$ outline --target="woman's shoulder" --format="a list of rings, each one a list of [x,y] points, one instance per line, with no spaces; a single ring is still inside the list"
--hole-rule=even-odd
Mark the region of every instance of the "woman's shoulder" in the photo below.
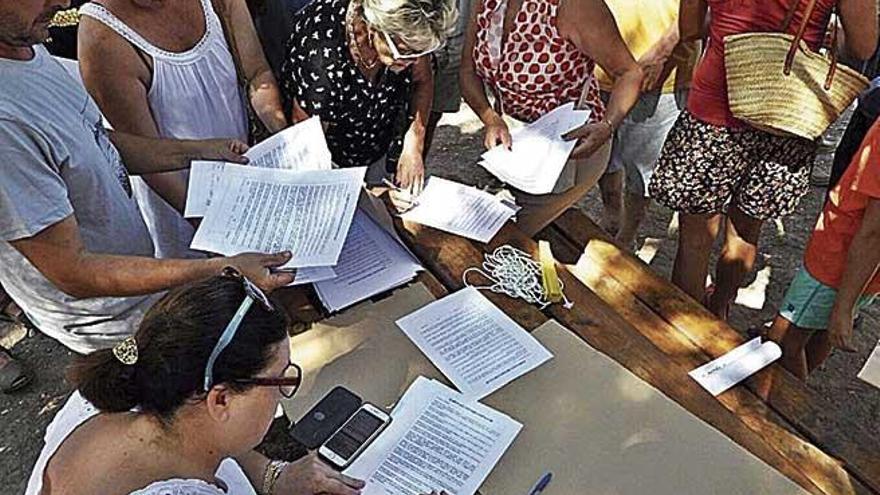
[[[349,4],[349,0],[313,0],[293,15],[293,21],[295,25],[299,25],[317,27],[331,27],[335,25],[342,26],[344,21],[347,10]],[[297,35],[296,29],[293,36]]]

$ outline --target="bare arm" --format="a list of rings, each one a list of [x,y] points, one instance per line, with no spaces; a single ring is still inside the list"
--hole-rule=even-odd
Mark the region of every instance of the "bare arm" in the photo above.
[[[482,82],[476,72],[473,53],[476,42],[477,28],[477,18],[482,9],[482,2],[477,2],[471,10],[470,18],[465,33],[463,48],[460,65],[459,79],[462,96],[466,102],[480,119],[486,127],[484,144],[487,149],[496,146],[499,142],[509,149],[512,145],[510,135],[506,124],[500,115],[491,107]]]
[[[466,29],[460,66],[459,79],[463,98],[484,124],[488,124],[500,116],[491,107],[482,82],[476,72],[473,51],[476,43],[477,27],[477,18],[483,6],[478,2],[473,9]]]
[[[844,47],[849,54],[856,59],[863,60],[870,58],[876,49],[878,38],[878,16],[876,0],[840,0],[839,7],[840,18],[845,36],[845,43]]]
[[[433,72],[429,56],[422,56],[415,62],[412,69],[413,85],[413,90],[410,104],[412,121],[404,137],[403,149],[398,166],[396,181],[398,185],[416,194],[420,193],[424,180],[424,168],[423,153],[426,128],[433,101]]]
[[[852,345],[851,338],[854,312],[858,301],[867,286],[874,277],[880,267],[880,252],[877,248],[880,244],[880,199],[870,199],[860,227],[853,239],[848,252],[846,265],[829,322],[829,330],[834,345],[844,350],[855,350]]]
[[[193,160],[209,160],[226,161],[234,163],[247,163],[248,159],[241,155],[248,150],[247,146],[240,141],[228,139],[200,140],[176,140],[152,138],[121,132],[111,132],[110,137],[120,154],[130,175],[139,175],[146,174],[161,175],[165,172],[175,171],[188,168]]]
[[[681,0],[679,11],[679,29],[681,42],[695,41],[704,39],[707,34],[706,27],[706,23],[708,12],[708,5],[706,0]]]
[[[565,137],[582,139],[580,143],[573,153],[573,156],[582,157],[588,156],[610,139],[614,130],[619,125],[640,97],[643,72],[624,43],[612,14],[603,0],[568,0],[560,6],[559,19],[559,32],[599,64],[615,81],[606,110],[606,124],[595,124],[582,126],[578,132],[569,133]]]
[[[654,44],[638,61],[644,73],[644,78],[642,84],[642,91],[650,91],[658,89],[662,86],[675,66],[677,61],[673,54],[679,43],[679,27],[677,22],[674,22],[667,30],[663,37]]]
[[[249,99],[257,115],[271,133],[277,132],[285,128],[289,125],[283,110],[280,91],[276,80],[266,59],[245,0],[221,0],[225,1],[234,31],[234,37],[243,67],[241,68],[248,82]]]
[[[218,274],[226,266],[234,266],[264,289],[271,290],[292,282],[294,274],[288,273],[270,273],[270,268],[280,266],[289,259],[289,254],[265,255],[247,254],[238,256],[191,260],[163,260],[146,257],[100,254],[89,252],[84,246],[75,217],[71,216],[45,229],[32,237],[9,243],[24,256],[51,282],[62,291],[76,298],[99,297],[118,297],[150,294]]]
[[[78,39],[78,55],[84,84],[101,109],[103,114],[117,131],[151,138],[159,138],[159,133],[148,103],[148,94],[152,77],[150,70],[133,46],[99,21],[84,16],[80,23]],[[182,212],[186,194],[186,183],[179,174],[148,174],[143,177],[147,184],[170,204]],[[130,161],[138,155],[124,157],[127,168],[132,175],[138,175],[148,170]]]

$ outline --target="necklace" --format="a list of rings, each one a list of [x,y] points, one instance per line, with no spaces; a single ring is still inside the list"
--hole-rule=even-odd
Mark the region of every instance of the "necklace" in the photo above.
[[[351,53],[355,63],[359,65],[368,71],[376,67],[379,61],[378,56],[375,57],[372,62],[367,63],[361,53],[359,44],[355,34],[354,25],[357,6],[355,1],[351,1],[348,7],[346,15],[346,31],[348,35],[348,41]]]

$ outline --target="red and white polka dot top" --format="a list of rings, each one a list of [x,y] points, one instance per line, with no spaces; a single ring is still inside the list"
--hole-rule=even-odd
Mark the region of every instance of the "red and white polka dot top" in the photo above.
[[[507,0],[482,0],[481,9],[477,17],[477,37],[473,53],[477,75],[489,86],[496,98],[496,110],[525,122],[532,122],[558,106],[583,99],[583,106],[592,110],[591,121],[596,122],[604,118],[605,107],[600,97],[599,85],[593,74],[595,62],[557,31],[557,14],[560,0],[525,0],[515,18],[509,34],[502,47],[503,24]]]

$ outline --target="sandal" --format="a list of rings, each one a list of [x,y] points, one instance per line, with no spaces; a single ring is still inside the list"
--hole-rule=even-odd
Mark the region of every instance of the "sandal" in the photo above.
[[[0,353],[6,360],[5,364],[0,365],[0,392],[5,393],[9,393],[17,391],[29,384],[31,380],[31,375],[19,361],[15,359],[5,347],[0,346]]]

